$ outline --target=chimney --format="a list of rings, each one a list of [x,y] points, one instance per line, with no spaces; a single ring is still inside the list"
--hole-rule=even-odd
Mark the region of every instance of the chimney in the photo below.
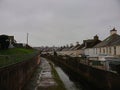
[[[98,35],[95,35],[94,38],[94,40],[99,40],[99,39]]]
[[[110,29],[110,35],[117,34],[117,31],[114,27],[111,31]]]

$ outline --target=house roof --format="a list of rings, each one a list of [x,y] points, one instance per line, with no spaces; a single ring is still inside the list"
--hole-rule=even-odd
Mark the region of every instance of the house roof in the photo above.
[[[82,46],[80,45],[79,45],[75,47],[74,50],[78,50],[82,48],[79,48]]]
[[[66,47],[61,50],[63,51],[68,51],[69,49],[69,47]]]
[[[72,50],[79,50],[81,45],[79,44],[77,44],[77,45],[69,49]]]
[[[113,46],[116,45],[120,45],[120,35],[116,34],[112,34],[114,35],[111,35],[104,40],[100,43],[94,46],[95,48],[98,47]]]
[[[100,40],[96,40],[92,39],[94,40],[85,40],[84,42],[86,43],[85,48],[91,48],[95,46],[97,44],[101,42]]]
[[[101,40],[99,40],[99,38],[96,34],[93,39],[83,40],[83,42],[80,46],[80,44],[76,44],[75,46],[65,47],[59,50],[62,51],[67,51],[76,50],[88,48],[92,48],[93,47],[97,44],[101,42]]]

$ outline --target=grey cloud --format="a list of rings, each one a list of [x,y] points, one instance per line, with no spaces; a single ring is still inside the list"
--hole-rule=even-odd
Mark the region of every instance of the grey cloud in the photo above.
[[[120,21],[120,13],[119,9],[120,7],[118,1],[118,0],[0,0],[0,30],[1,34],[4,33],[12,35],[15,35],[16,40],[19,42],[26,42],[26,33],[28,32],[30,33],[29,37],[29,41],[30,45],[34,46],[47,45],[62,45],[73,42],[80,41],[81,44],[83,39],[91,38],[96,34],[100,35],[100,38],[103,39],[108,35],[110,29],[115,26],[119,31],[120,27],[119,25]]]

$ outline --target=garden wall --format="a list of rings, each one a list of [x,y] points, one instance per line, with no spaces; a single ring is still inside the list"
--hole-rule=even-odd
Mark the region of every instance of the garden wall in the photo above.
[[[8,66],[6,67],[0,68],[0,90],[21,90],[22,88],[25,84],[30,78],[35,69],[40,63],[40,55],[38,54],[36,55],[32,58],[30,60],[26,60],[13,65]]]

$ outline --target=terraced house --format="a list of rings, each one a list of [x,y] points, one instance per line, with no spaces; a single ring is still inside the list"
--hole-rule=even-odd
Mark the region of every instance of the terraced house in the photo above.
[[[83,40],[83,43],[80,45],[77,41],[76,44],[77,45],[70,47],[67,48],[67,47],[58,52],[59,54],[64,55],[68,55],[74,57],[82,57],[80,56],[84,54],[84,50],[91,50],[91,48],[95,46],[96,45],[102,41],[98,39],[100,38],[96,35],[92,38],[94,39],[91,39]],[[90,51],[90,55],[92,52]]]
[[[120,56],[120,35],[117,34],[117,31],[114,27],[111,31],[110,29],[110,36],[109,36],[101,42],[93,47],[94,48],[85,49],[85,54],[87,55],[91,55],[89,56],[95,55],[106,54],[116,56]]]

